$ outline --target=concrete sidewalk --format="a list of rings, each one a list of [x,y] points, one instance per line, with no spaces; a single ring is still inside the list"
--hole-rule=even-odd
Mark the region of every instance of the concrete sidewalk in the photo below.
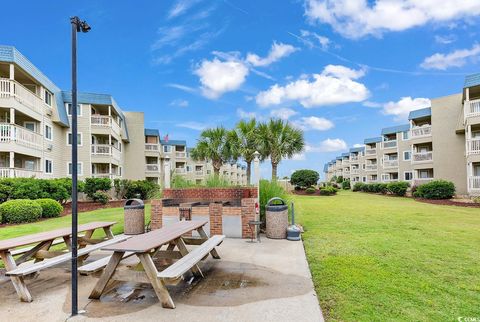
[[[262,239],[262,243],[251,243],[241,239],[226,239],[218,249],[222,260],[209,259],[200,265],[206,277],[191,284],[184,282],[169,288],[177,309],[162,309],[150,285],[114,282],[99,301],[88,300],[88,296],[97,279],[93,277],[80,276],[79,306],[87,312],[72,319],[68,319],[70,306],[69,272],[64,268],[60,267],[41,272],[38,278],[26,282],[34,297],[33,303],[22,303],[18,301],[11,282],[0,282],[0,310],[3,320],[10,321],[95,321],[266,321],[323,321],[321,313],[311,279],[302,243],[279,240]]]

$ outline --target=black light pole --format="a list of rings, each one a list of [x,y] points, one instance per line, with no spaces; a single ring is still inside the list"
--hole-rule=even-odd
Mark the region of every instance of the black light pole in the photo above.
[[[71,120],[72,136],[72,236],[71,249],[72,253],[71,270],[72,277],[71,278],[72,285],[71,304],[71,312],[72,316],[78,315],[78,295],[77,248],[78,242],[77,238],[78,234],[78,214],[77,210],[78,194],[78,189],[77,185],[78,181],[78,175],[77,132],[77,59],[76,54],[77,48],[77,33],[81,31],[81,32],[87,33],[91,28],[85,21],[81,21],[76,15],[75,17],[70,18],[72,30],[72,114]]]

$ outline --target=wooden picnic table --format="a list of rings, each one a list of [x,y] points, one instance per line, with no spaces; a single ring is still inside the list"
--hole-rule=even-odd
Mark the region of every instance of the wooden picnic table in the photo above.
[[[220,258],[215,248],[222,242],[225,236],[214,236],[209,238],[203,228],[207,221],[180,221],[165,227],[132,237],[125,241],[102,248],[101,249],[114,252],[89,297],[93,299],[99,299],[110,280],[131,281],[151,284],[163,307],[170,308],[176,308],[165,285],[178,283],[186,272],[190,270],[197,276],[204,276],[197,264],[200,260],[205,259],[209,253],[216,259]],[[139,265],[133,270],[119,270],[119,263],[126,257],[136,255],[140,261]],[[168,259],[179,259],[173,264],[159,273],[154,264],[153,257],[158,257]],[[183,236],[193,231],[197,231],[200,237],[194,238]],[[186,244],[200,245],[190,252],[187,249]],[[163,245],[168,245],[166,250],[159,250]],[[179,251],[174,251],[176,246]]]
[[[61,251],[51,251],[50,248],[56,239],[62,238],[69,251],[71,250],[71,238],[72,232],[71,227],[69,227],[14,238],[5,240],[0,240],[0,257],[4,263],[7,273],[18,271],[19,265],[33,258],[35,263],[48,259],[67,254],[69,252]],[[78,238],[80,249],[90,244],[98,244],[106,239],[92,239],[93,232],[98,229],[103,229],[108,240],[114,238],[111,228],[116,222],[92,222],[78,226],[78,232],[84,232],[85,234]],[[25,284],[23,275],[11,275],[10,278],[21,300],[30,303],[33,299]],[[18,251],[18,248],[27,245],[33,245],[23,250]],[[13,256],[18,254],[22,254],[17,258]]]

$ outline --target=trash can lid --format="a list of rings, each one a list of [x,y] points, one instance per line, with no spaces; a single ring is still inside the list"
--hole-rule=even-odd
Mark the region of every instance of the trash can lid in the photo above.
[[[283,211],[288,209],[288,207],[283,199],[282,199],[278,197],[273,197],[275,198],[271,198],[267,203],[266,208],[267,211],[276,212],[278,212]],[[280,202],[280,204],[274,204],[274,202]]]
[[[125,202],[124,209],[144,209],[144,202],[140,199],[130,199]]]

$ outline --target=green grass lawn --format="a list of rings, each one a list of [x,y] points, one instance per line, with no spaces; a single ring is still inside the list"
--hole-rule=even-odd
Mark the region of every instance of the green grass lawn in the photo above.
[[[303,225],[305,230],[303,236],[306,252],[320,304],[326,319],[336,321],[456,321],[459,316],[480,318],[480,209],[432,205],[408,199],[342,191],[336,196],[330,197],[308,196],[294,196],[297,221]]]

